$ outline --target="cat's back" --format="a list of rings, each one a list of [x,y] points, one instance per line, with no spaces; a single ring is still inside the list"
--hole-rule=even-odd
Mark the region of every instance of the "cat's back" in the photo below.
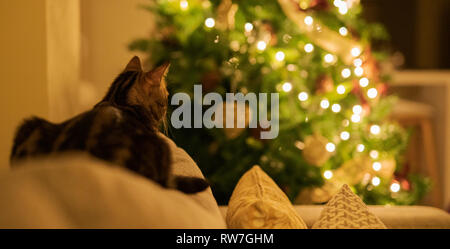
[[[114,129],[119,123],[123,121],[123,117],[122,113],[119,109],[112,106],[101,106],[80,114],[64,122],[57,124],[48,121],[38,117],[33,117],[24,121],[18,128],[15,135],[13,143],[13,148],[11,154],[11,161],[13,162],[19,159],[44,155],[59,151],[76,150],[86,150],[86,148],[96,134],[102,131]]]
[[[53,142],[56,138],[60,132],[62,125],[55,124],[48,121],[44,119],[37,117],[33,117],[23,121],[23,122],[18,128],[15,134],[13,142],[13,146],[10,159],[13,162],[19,159],[23,159],[29,156],[38,156],[50,153],[52,146]]]

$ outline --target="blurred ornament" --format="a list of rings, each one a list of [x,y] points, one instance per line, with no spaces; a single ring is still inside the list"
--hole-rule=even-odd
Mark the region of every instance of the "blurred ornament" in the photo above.
[[[371,109],[370,105],[366,102],[362,104],[363,112],[361,113],[365,116],[366,116],[370,115]]]
[[[322,75],[317,78],[315,88],[316,86],[316,91],[315,89],[316,94],[324,94],[330,92],[334,90],[334,83],[332,79],[329,75]]]
[[[201,80],[202,86],[203,91],[208,92],[214,91],[220,83],[222,79],[221,76],[219,69],[214,71],[208,72],[202,75]]]
[[[326,0],[299,0],[299,6],[301,10],[311,10],[320,11],[327,10],[329,7],[330,6],[328,1]]]
[[[384,83],[381,83],[377,84],[376,88],[378,92],[379,95],[383,95],[387,94],[388,89],[388,85]]]
[[[387,179],[391,179],[393,178],[396,167],[396,162],[395,160],[391,158],[392,159],[388,159],[380,161],[381,167],[377,172],[373,172],[373,173],[378,175],[383,178]]]
[[[307,205],[310,204],[317,204],[324,203],[330,200],[332,196],[336,193],[337,193],[340,188],[341,185],[331,181],[326,181],[323,186],[319,187],[310,187],[302,189],[297,197],[295,198],[294,203],[297,204]]]
[[[232,0],[222,0],[220,4],[217,9],[217,19],[216,26],[218,30],[234,29],[235,23],[235,15],[238,9],[238,5],[232,3]]]
[[[306,137],[304,143],[304,148],[302,152],[304,158],[308,163],[312,165],[319,166],[323,165],[331,156],[332,152],[328,151],[326,147],[329,141],[324,137],[318,134],[314,134]]]
[[[264,36],[263,40],[268,44],[272,46],[275,46],[277,43],[277,36],[271,24],[267,22],[265,22],[262,24],[263,36]]]
[[[380,74],[380,67],[377,61],[373,56],[371,52],[371,48],[369,46],[365,51],[364,56],[365,58],[363,63],[361,67],[363,68],[364,74],[364,75],[372,81],[377,82],[381,81],[380,80],[379,76]]]
[[[407,191],[411,190],[411,186],[410,182],[406,179],[404,178],[402,179],[398,179],[400,183],[401,188]]]
[[[371,160],[366,157],[356,157],[347,161],[334,171],[334,175],[332,181],[342,184],[354,185],[360,183],[363,179],[366,174],[370,171],[371,167]]]
[[[229,102],[227,101],[223,103],[217,108],[223,108],[223,118],[216,121],[217,122],[223,122],[224,132],[225,136],[229,139],[233,139],[238,137],[248,126],[250,122],[251,116],[251,110],[247,104],[241,104],[240,108],[238,108],[238,103],[234,102]],[[245,119],[244,127],[237,128],[238,121],[241,117]],[[227,115],[227,109],[234,109],[234,115]],[[226,123],[234,123],[233,127],[226,127]]]
[[[216,154],[216,153],[218,150],[220,145],[219,144],[217,141],[212,142],[209,146],[208,149],[209,154]]]

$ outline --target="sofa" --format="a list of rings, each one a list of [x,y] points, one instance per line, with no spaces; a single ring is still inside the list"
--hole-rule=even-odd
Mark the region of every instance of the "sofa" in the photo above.
[[[228,209],[224,206],[218,206],[210,188],[198,194],[189,195],[170,189],[166,189],[130,171],[93,158],[83,153],[71,153],[25,161],[18,166],[5,172],[0,172],[0,228],[180,228],[225,229],[227,226],[224,218]],[[438,208],[419,206],[369,206],[370,210],[383,221],[388,228],[450,228],[450,215]],[[173,167],[173,174],[179,175],[203,177],[201,171],[188,154],[169,139],[161,135],[166,139],[172,151]],[[317,220],[323,207],[302,205],[294,207],[309,227]]]

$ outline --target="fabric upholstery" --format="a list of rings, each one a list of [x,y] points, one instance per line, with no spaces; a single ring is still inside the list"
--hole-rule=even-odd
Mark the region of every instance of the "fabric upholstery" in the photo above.
[[[241,177],[233,192],[229,202],[229,206],[226,217],[228,228],[237,229],[277,228],[286,228],[307,229],[306,225],[293,207],[288,198],[270,177],[258,166],[254,166]]]
[[[164,189],[157,184],[126,169],[111,165],[82,154],[61,155],[26,162],[15,170],[0,173],[0,228],[227,228],[210,189],[194,195],[187,195],[175,190]],[[202,176],[201,172],[189,156],[175,145],[172,141],[168,141],[173,152],[174,162],[173,170],[175,174],[191,176]]]
[[[328,202],[323,209],[319,218],[312,226],[313,229],[385,229],[386,227],[377,216],[370,212],[368,208],[358,196],[352,192],[348,185],[344,184],[341,188]]]
[[[385,224],[388,229],[450,229],[450,214],[440,209],[426,206],[392,206],[372,205],[368,205],[369,211],[376,215]],[[295,205],[294,207],[309,228],[317,221],[325,205]],[[227,211],[227,206],[220,206],[220,211],[225,219]]]

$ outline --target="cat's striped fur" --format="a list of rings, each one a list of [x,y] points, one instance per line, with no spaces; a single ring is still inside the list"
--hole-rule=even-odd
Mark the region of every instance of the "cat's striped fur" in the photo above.
[[[19,128],[16,134],[11,155],[11,165],[13,166],[23,159],[70,151],[84,151],[98,158],[127,168],[157,182],[164,187],[171,187],[176,188],[186,193],[195,193],[203,190],[209,185],[202,178],[171,176],[171,159],[169,147],[163,139],[157,135],[160,124],[164,121],[167,109],[168,95],[165,78],[169,65],[165,64],[149,72],[143,72],[138,57],[134,57],[123,71],[112,84],[105,97],[91,110],[74,117],[60,124],[54,124],[40,118],[35,117],[25,121]]]

